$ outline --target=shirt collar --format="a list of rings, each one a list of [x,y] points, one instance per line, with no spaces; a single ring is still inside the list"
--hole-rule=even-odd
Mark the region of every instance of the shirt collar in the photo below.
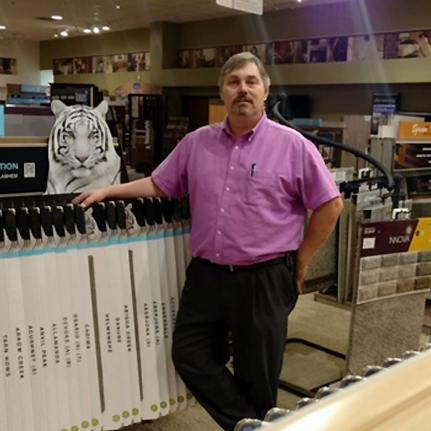
[[[263,124],[268,120],[265,110],[263,110],[263,113],[261,118],[254,128],[244,134],[250,140],[259,130],[263,128]],[[233,136],[228,119],[227,115],[222,123],[222,130],[223,130],[231,136]]]

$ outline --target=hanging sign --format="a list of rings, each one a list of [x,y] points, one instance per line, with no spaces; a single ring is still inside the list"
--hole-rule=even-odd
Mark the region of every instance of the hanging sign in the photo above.
[[[400,122],[399,127],[399,138],[417,138],[422,139],[424,138],[429,139],[431,136],[431,122]]]
[[[263,11],[263,0],[216,0],[216,4],[233,9],[251,13],[259,15],[262,15]]]

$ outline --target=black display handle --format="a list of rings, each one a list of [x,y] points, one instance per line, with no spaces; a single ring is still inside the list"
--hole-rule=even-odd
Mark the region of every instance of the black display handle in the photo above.
[[[392,173],[384,166],[373,157],[360,150],[353,147],[320,137],[308,132],[304,131],[296,126],[291,122],[285,119],[279,110],[280,104],[282,104],[284,100],[281,100],[287,96],[280,95],[279,97],[280,101],[276,102],[273,108],[273,113],[279,122],[299,132],[306,138],[315,143],[334,147],[350,153],[365,160],[378,169],[383,175],[386,183],[384,186],[390,191],[394,190],[395,186],[396,185]],[[400,194],[398,192],[395,189],[394,194]],[[364,178],[364,182],[369,179]]]

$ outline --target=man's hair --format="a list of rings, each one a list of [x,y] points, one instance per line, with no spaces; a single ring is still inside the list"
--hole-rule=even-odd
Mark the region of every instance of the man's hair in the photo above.
[[[224,80],[227,74],[240,67],[248,63],[252,63],[256,64],[263,82],[265,88],[269,88],[270,84],[270,79],[260,59],[253,54],[249,52],[244,52],[233,55],[225,62],[220,72],[218,83],[220,90],[222,88]]]

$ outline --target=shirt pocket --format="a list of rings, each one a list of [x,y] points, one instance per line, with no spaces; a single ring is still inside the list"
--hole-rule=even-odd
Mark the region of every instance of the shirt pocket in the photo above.
[[[273,206],[278,206],[282,197],[282,191],[279,179],[278,174],[271,172],[256,172],[246,179],[244,187],[244,202],[249,205],[270,207]]]

